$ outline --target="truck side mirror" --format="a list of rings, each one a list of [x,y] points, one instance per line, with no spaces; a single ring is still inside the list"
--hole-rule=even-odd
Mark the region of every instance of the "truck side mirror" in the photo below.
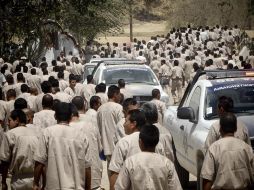
[[[194,111],[191,107],[182,107],[178,109],[177,113],[177,117],[180,119],[187,119],[191,122],[196,123]]]

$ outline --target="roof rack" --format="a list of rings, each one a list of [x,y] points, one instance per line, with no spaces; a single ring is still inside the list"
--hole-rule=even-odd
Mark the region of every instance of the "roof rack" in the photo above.
[[[110,60],[115,61],[127,60],[127,58],[92,58],[91,61],[112,61]]]
[[[117,61],[119,60],[115,61],[104,61],[104,64],[107,65],[117,65],[132,64],[144,64],[144,63],[138,60],[125,60]]]
[[[103,60],[98,62],[94,69],[92,73],[93,76],[95,72],[99,66],[103,63],[105,63],[105,65],[113,65],[128,64],[145,64],[138,60],[130,60],[126,59],[124,60],[113,60],[115,61],[109,60]]]
[[[181,101],[178,107],[178,108],[182,107],[185,100],[189,95],[189,94],[194,86],[201,76],[206,76],[206,79],[211,80],[227,78],[237,78],[250,77],[254,77],[254,69],[249,69],[243,70],[245,69],[233,70],[201,70],[199,69],[194,77],[192,81],[190,81],[185,91]]]

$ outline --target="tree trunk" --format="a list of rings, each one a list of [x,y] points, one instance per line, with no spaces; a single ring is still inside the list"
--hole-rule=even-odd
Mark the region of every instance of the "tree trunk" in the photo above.
[[[130,19],[129,17],[130,31],[130,41],[133,42],[133,12],[132,1],[130,1],[129,6],[129,13]]]
[[[248,11],[248,29],[251,30],[252,28],[252,8],[253,4],[252,6],[252,0],[249,0],[249,7],[250,7]]]

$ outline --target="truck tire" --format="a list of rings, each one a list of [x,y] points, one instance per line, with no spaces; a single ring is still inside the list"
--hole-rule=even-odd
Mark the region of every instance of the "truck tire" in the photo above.
[[[176,154],[176,150],[174,145],[173,143],[173,148],[175,160],[175,168],[178,175],[179,180],[181,184],[182,188],[184,188],[188,187],[189,183],[189,172],[180,165],[177,159]]]

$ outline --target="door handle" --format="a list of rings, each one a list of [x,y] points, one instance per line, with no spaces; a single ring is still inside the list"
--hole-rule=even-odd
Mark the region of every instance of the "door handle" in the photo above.
[[[181,130],[184,130],[184,126],[182,124],[180,127]]]

